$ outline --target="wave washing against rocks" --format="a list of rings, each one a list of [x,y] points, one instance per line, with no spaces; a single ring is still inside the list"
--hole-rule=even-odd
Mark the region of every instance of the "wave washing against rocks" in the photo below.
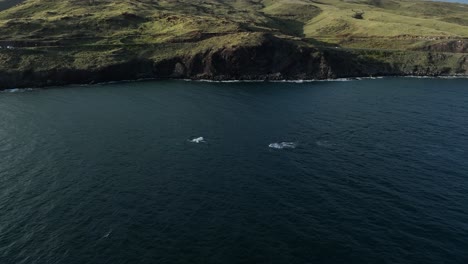
[[[32,91],[38,90],[35,88],[14,88],[12,89],[6,89],[2,91],[0,91],[0,92],[7,93],[18,93]]]

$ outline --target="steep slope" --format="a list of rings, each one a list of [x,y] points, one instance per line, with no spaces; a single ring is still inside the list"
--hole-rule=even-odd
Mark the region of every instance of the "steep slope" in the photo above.
[[[27,0],[0,13],[0,87],[49,85],[141,78],[270,79],[325,78],[378,75],[412,75],[467,74],[468,22],[468,5],[406,0],[236,0],[141,0],[137,1],[129,0]]]

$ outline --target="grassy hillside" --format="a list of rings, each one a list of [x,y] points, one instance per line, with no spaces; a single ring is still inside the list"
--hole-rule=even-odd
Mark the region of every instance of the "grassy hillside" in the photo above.
[[[304,33],[308,37],[356,48],[372,48],[405,49],[412,48],[426,44],[431,41],[450,39],[463,39],[468,37],[468,5],[417,1],[344,1],[337,0],[333,1],[323,1],[328,4],[315,4],[323,11],[320,15],[308,21],[304,28]],[[352,17],[355,12],[364,12],[363,19],[356,19]]]
[[[27,0],[0,12],[0,70],[7,71],[13,69],[48,69],[63,67],[82,69],[97,68],[137,58],[143,58],[159,61],[177,56],[187,56],[220,49],[259,45],[267,35],[295,43],[300,47],[313,47],[319,49],[337,49],[358,55],[369,54],[373,59],[391,63],[418,63],[424,60],[398,61],[402,52],[414,52],[407,58],[416,58],[426,51],[441,52],[457,60],[468,50],[468,5],[413,0],[158,0]],[[11,4],[13,0],[4,0],[0,2]]]
[[[315,39],[327,42],[346,45],[348,39],[380,38],[407,39],[421,38],[425,40],[453,38],[468,38],[468,5],[447,3],[407,0],[328,0],[324,1],[302,0],[169,0],[162,1],[144,0],[137,1],[125,0],[116,1],[105,0],[26,0],[21,4],[0,13],[0,34],[2,40],[20,40],[47,41],[72,39],[89,44],[150,43],[191,40],[202,34],[224,34],[249,31],[270,32],[280,35]],[[356,12],[363,12],[363,19],[352,18]],[[363,47],[374,48],[367,40],[362,42]],[[356,46],[356,40],[351,45]],[[399,48],[406,48],[405,44]]]

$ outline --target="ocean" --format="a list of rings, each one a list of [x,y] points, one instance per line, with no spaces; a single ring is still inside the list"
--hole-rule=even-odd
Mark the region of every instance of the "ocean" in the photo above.
[[[446,79],[386,78],[295,83],[241,82],[222,83],[177,81],[149,81],[6,91],[0,94],[0,264],[35,263],[204,263],[468,263],[468,79]]]

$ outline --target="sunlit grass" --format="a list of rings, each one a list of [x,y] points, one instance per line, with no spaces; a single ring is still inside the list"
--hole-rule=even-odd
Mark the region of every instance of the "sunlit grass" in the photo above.
[[[132,56],[158,60],[179,56],[188,56],[194,53],[239,46],[254,45],[261,43],[263,34],[270,34],[282,39],[294,41],[303,45],[321,48],[338,47],[349,50],[374,50],[373,54],[381,60],[390,60],[387,55],[379,55],[381,50],[410,52],[432,44],[450,40],[468,38],[468,5],[406,0],[388,0],[384,1],[366,0],[232,0],[228,1],[214,0],[142,0],[138,1],[124,0],[119,1],[107,0],[27,0],[21,4],[0,12],[0,41],[7,42],[24,43],[15,52],[0,50],[3,66],[11,68],[11,62],[18,67],[74,67],[78,68],[97,67],[128,59]],[[363,19],[352,18],[355,12],[363,12]],[[414,53],[415,58],[422,55]]]

